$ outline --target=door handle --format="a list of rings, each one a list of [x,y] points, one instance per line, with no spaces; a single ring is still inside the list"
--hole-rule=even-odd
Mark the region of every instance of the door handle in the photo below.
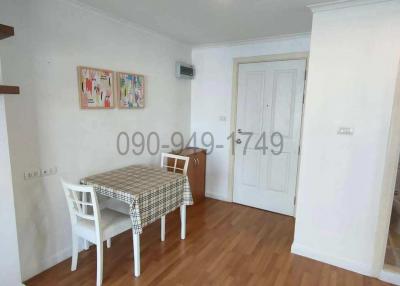
[[[237,144],[241,144],[242,143],[241,139],[238,139],[235,141]]]
[[[238,129],[237,131],[240,135],[242,133],[242,129]]]

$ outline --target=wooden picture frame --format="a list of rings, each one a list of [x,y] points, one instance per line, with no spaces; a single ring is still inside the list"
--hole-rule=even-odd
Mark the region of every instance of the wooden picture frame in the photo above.
[[[116,74],[116,81],[118,100],[118,107],[121,109],[139,109],[144,108],[145,104],[145,79],[144,75],[132,73],[118,72]]]
[[[80,107],[82,109],[113,109],[115,105],[114,87],[115,81],[114,72],[109,70],[102,69],[96,68],[79,66],[77,69],[78,73],[78,84]]]

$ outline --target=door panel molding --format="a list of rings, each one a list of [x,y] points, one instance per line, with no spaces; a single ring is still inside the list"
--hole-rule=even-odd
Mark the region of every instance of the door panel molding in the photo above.
[[[292,70],[290,71],[287,70],[283,71],[275,71],[274,74],[273,82],[272,99],[272,106],[273,114],[270,116],[272,117],[271,124],[274,128],[272,129],[279,129],[274,127],[276,127],[275,120],[274,116],[276,111],[277,100],[276,96],[278,92],[278,84],[279,76],[283,74],[290,74],[292,78],[292,82],[295,84],[297,79],[297,72],[296,70]],[[296,91],[296,85],[293,85],[292,90],[291,89],[290,106],[289,123],[292,123],[294,118],[294,110]],[[287,133],[281,132],[281,134],[285,137],[291,137],[293,133],[292,126],[293,125],[289,124],[289,129]]]

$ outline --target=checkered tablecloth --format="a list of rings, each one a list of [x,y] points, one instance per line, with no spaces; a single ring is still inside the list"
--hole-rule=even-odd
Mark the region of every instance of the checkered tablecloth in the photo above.
[[[143,227],[153,222],[182,205],[193,205],[193,200],[187,176],[180,174],[169,172],[160,168],[149,167],[145,166],[134,165],[91,176],[82,179],[80,184],[92,185],[96,192],[105,196],[116,199],[129,204],[133,228],[134,233],[142,233]]]

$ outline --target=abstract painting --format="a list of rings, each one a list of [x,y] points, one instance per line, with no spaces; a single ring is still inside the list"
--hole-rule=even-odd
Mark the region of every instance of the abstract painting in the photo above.
[[[79,92],[80,96],[80,105],[82,109],[109,109],[114,108],[114,79],[113,72],[111,71],[100,69],[85,67],[78,67]]]
[[[125,109],[129,109],[144,108],[144,84],[145,84],[143,75],[136,74],[122,73],[117,73],[117,91],[119,98],[119,108]]]

